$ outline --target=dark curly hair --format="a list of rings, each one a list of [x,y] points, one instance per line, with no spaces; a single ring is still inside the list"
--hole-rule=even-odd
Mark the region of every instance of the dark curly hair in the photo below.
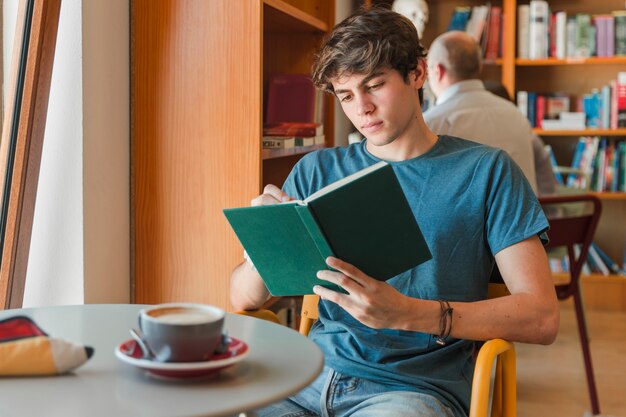
[[[426,56],[426,50],[421,44],[415,27],[409,19],[388,9],[380,7],[375,7],[368,10],[363,8],[335,26],[333,30],[328,34],[314,60],[312,71],[312,79],[316,87],[334,94],[332,80],[345,75],[358,74],[373,74],[377,69],[385,67],[397,70],[407,83],[409,73],[417,68],[418,62]],[[422,99],[422,88],[419,93],[421,103]]]

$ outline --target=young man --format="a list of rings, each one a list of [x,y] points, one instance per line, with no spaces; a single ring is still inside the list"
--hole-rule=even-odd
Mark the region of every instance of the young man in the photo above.
[[[487,91],[479,77],[482,70],[482,52],[477,42],[467,32],[451,31],[438,36],[433,42],[430,48],[427,61],[429,75],[428,80],[431,90],[437,98],[436,105],[428,109],[423,115],[428,127],[436,134],[458,136],[484,144],[504,149],[523,171],[534,190],[537,190],[535,166],[532,141],[533,135],[529,122],[511,102],[495,96]]]
[[[499,337],[514,341],[548,344],[555,339],[559,321],[558,307],[545,253],[538,236],[549,226],[524,175],[503,151],[453,137],[436,135],[427,128],[420,110],[420,91],[426,79],[425,54],[411,21],[389,10],[376,9],[357,13],[336,26],[323,45],[314,64],[314,83],[337,96],[345,113],[367,140],[344,148],[325,149],[305,156],[293,169],[282,189],[269,185],[251,204],[271,204],[307,196],[326,185],[383,159],[392,164],[433,255],[432,260],[382,283],[339,259],[328,258],[327,264],[339,272],[319,271],[318,278],[343,286],[347,295],[316,286],[313,291],[320,296],[319,317],[309,335],[324,351],[326,368],[312,385],[288,400],[257,412],[261,416],[462,416],[468,413],[473,364],[473,342]],[[233,271],[230,300],[236,309],[256,309],[271,297],[251,262],[244,262]],[[487,301],[487,285],[495,261],[512,295]],[[452,322],[442,320],[450,311]]]

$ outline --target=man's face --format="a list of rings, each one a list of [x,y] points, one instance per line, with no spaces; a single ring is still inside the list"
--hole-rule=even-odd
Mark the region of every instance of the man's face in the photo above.
[[[343,110],[353,124],[373,145],[382,146],[391,143],[397,139],[410,134],[420,108],[418,89],[422,86],[425,70],[424,65],[421,60],[418,70],[409,73],[407,84],[398,71],[386,68],[382,68],[372,74],[367,75],[355,74],[340,77],[332,82],[334,90],[341,104]]]

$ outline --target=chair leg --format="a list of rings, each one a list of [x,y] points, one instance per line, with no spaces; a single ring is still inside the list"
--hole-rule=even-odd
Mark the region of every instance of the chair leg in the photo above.
[[[588,336],[580,289],[573,294],[577,322],[580,339],[583,355],[586,376],[590,399],[592,412],[593,415],[600,414],[600,410],[593,369]]]

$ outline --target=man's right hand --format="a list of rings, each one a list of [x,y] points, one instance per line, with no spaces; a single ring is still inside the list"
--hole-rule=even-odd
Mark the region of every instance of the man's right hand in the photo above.
[[[231,276],[231,280],[230,295],[231,303],[236,310],[245,310],[258,309],[271,298],[270,294],[257,271],[251,263],[246,261],[236,267]],[[268,184],[264,188],[263,193],[251,201],[251,206],[260,206],[277,204],[293,200],[293,198],[288,195],[275,185]]]
[[[257,206],[278,204],[284,202],[290,201],[294,199],[282,191],[281,189],[274,185],[269,184],[264,187],[263,193],[251,201],[251,206]]]

